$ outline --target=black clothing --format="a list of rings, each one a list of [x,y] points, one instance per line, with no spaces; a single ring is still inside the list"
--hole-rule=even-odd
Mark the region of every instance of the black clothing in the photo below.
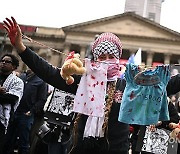
[[[42,79],[46,82],[55,87],[63,91],[68,92],[74,94],[76,94],[76,92],[80,78],[79,76],[74,76],[74,83],[71,85],[67,85],[65,81],[61,76],[60,73],[60,69],[51,65],[46,61],[42,58],[37,55],[37,54],[27,47],[25,51],[24,52],[20,54],[20,56],[22,59],[37,76]]]
[[[179,74],[177,75],[176,75],[172,77],[171,78],[168,83],[167,87],[166,88],[167,92],[167,96],[169,96],[177,93],[180,92],[180,74]]]
[[[168,108],[170,120],[168,121],[163,121],[162,124],[157,128],[164,128],[169,130],[173,130],[169,128],[169,124],[170,122],[177,123],[179,122],[180,118],[176,109],[174,105],[170,102],[169,103]]]
[[[0,121],[0,141],[1,139],[0,146],[0,154],[3,154],[3,150],[5,137],[5,127]]]
[[[175,94],[179,92],[180,92],[180,74],[176,74],[178,75],[173,76],[168,83],[166,90],[167,88],[167,91],[168,96]],[[180,145],[178,142],[178,152],[177,153],[179,154],[180,152]]]
[[[80,80],[80,76],[74,76],[75,79],[73,84],[71,85],[67,85],[65,81],[60,75],[60,69],[56,68],[49,64],[44,60],[28,48],[26,48],[26,50],[22,53],[20,55],[22,59],[29,67],[36,74],[45,81],[55,87],[59,89],[70,93],[75,94],[78,87],[78,84]],[[129,149],[128,139],[129,131],[129,125],[127,124],[122,123],[118,121],[118,117],[119,113],[120,105],[119,103],[113,103],[109,117],[108,130],[107,137],[109,144],[109,148],[108,153],[112,153],[110,154],[116,153],[127,154]],[[84,153],[83,151],[84,143],[88,143],[83,141],[83,136],[85,124],[86,124],[87,116],[83,115],[82,115],[78,124],[78,142],[76,148],[75,148],[73,153],[80,154],[81,152]],[[103,140],[99,139],[95,144],[96,149],[93,149],[93,151],[85,150],[87,154],[88,151],[94,153],[98,152],[100,154],[101,152],[104,154],[105,152],[102,148],[105,144],[103,144],[105,140],[105,138],[101,139]],[[124,90],[125,87],[122,87],[122,85],[125,86],[124,82],[125,81],[119,80],[117,84],[117,90]],[[90,144],[89,143],[86,147],[90,146]]]
[[[48,88],[46,83],[42,80],[36,75],[33,73],[29,76],[25,73],[26,74],[22,74],[20,77],[24,82],[24,90],[22,98],[18,107],[16,111],[18,113],[25,113],[29,111],[31,111],[31,113],[35,114],[39,112],[42,113],[43,111],[43,107],[46,101],[47,97],[47,92],[48,92],[47,88]]]
[[[0,85],[2,86],[4,82],[8,76],[9,75],[5,75],[1,73],[0,74]]]
[[[8,93],[3,93],[5,94],[0,94],[0,104],[10,104],[14,105],[17,100],[18,100],[18,96],[13,95]]]

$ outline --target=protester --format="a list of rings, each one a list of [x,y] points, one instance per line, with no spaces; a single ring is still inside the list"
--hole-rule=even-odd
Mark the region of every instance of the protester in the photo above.
[[[168,83],[166,90],[167,88],[167,92],[168,96],[176,94],[179,92],[180,92],[180,74],[176,74],[178,75],[172,76],[172,77]],[[178,148],[177,153],[179,154],[180,152],[180,143],[178,143]]]
[[[102,75],[102,70],[108,69],[106,74],[108,79],[107,88],[107,98],[105,108],[105,115],[101,118],[96,118],[89,116],[89,117],[79,113],[76,120],[75,129],[77,132],[76,137],[77,141],[75,146],[72,151],[72,153],[78,153],[76,154],[85,153],[102,153],[117,154],[115,153],[127,154],[129,149],[128,137],[129,133],[129,125],[124,123],[118,122],[118,117],[120,105],[120,100],[122,92],[121,89],[122,81],[116,79],[119,75],[119,68],[116,63],[121,56],[122,48],[121,43],[118,37],[111,33],[103,33],[96,39],[93,45],[92,49],[94,60],[102,61],[109,64],[108,66],[102,65],[101,71],[97,72]],[[20,29],[14,18],[10,19],[6,18],[6,21],[4,21],[4,26],[7,31],[12,44],[17,50],[23,61],[41,78],[48,83],[57,88],[70,93],[76,94],[76,93],[80,79],[79,76],[74,76],[74,83],[71,85],[67,85],[60,75],[60,69],[52,66],[45,61],[23,44],[22,39],[22,34]],[[88,132],[87,129],[88,129],[87,124],[89,124],[91,119],[97,121],[99,120],[99,125],[94,127],[98,128],[99,135],[95,135],[97,132],[91,136],[88,135],[94,132]],[[106,81],[106,77],[101,79]],[[102,101],[98,103],[103,103]],[[96,125],[94,124],[89,126]],[[82,136],[85,135],[85,137]]]
[[[11,119],[13,119],[13,115],[17,108],[19,104],[21,98],[23,94],[23,90],[24,86],[23,81],[18,77],[16,75],[13,71],[16,70],[19,65],[19,60],[14,55],[10,54],[6,54],[2,56],[0,60],[0,154],[4,154],[2,151],[4,143],[5,137],[5,132],[7,128],[9,123],[10,123]]]
[[[34,120],[36,116],[42,115],[44,105],[46,101],[47,95],[47,84],[33,73],[29,68],[26,72],[21,74],[20,77],[24,82],[24,89],[23,96],[17,109],[14,115],[14,118],[11,124],[9,125],[7,133],[7,137],[4,149],[4,154],[9,154],[13,152],[17,138],[18,137],[19,137],[18,142],[18,153],[21,154],[27,154],[29,153],[30,143],[30,133]]]

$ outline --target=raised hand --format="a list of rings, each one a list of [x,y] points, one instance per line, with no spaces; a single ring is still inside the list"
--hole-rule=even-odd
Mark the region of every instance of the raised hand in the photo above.
[[[6,30],[8,34],[8,36],[10,40],[12,45],[19,51],[24,51],[26,47],[23,44],[22,39],[22,35],[21,30],[15,19],[12,16],[11,19],[7,18],[5,18],[7,19],[3,21],[4,25],[3,26]]]

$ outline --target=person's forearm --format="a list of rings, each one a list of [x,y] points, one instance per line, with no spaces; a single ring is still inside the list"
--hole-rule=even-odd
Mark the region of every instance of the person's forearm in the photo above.
[[[175,94],[180,91],[180,74],[179,74],[175,76],[170,79],[167,86],[166,91],[167,89],[167,95],[169,96]]]
[[[22,44],[16,45],[17,52],[20,54],[26,50],[26,46],[25,45],[21,43]]]
[[[77,84],[78,84],[80,79],[78,76],[74,77],[75,79],[74,83],[71,85],[67,85],[64,79],[61,77],[59,68],[53,66],[46,61],[30,49],[27,47],[25,51],[19,54],[24,63],[38,76],[46,82],[55,87],[61,90],[71,93],[75,94],[77,89]]]
[[[5,94],[0,94],[0,104],[16,104],[14,103],[18,100],[18,96],[12,95],[13,94],[3,93]]]
[[[60,73],[58,69],[59,68],[54,67],[51,65],[46,61],[34,52],[29,48],[27,47],[25,51],[19,54],[24,63],[37,75],[46,82],[53,85],[54,86],[56,86],[52,83],[55,82],[56,82],[57,85],[57,79],[61,78]],[[62,78],[62,82],[64,81]]]

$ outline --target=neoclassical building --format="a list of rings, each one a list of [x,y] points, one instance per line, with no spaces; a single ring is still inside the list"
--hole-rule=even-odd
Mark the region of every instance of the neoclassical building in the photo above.
[[[93,41],[96,34],[100,34],[103,32],[111,32],[117,35],[121,40],[123,45],[123,49],[122,60],[126,60],[134,53],[140,48],[142,49],[142,62],[147,65],[155,65],[160,63],[167,64],[174,64],[180,62],[180,33],[177,32],[163,26],[155,22],[130,12],[120,14],[95,20],[82,23],[59,28],[36,27],[30,26],[28,32],[28,26],[25,28],[23,33],[34,40],[40,43],[30,42],[24,38],[24,43],[31,48],[40,55],[48,60],[52,64],[60,67],[65,57],[63,54],[53,51],[46,47],[50,47],[66,54],[70,51],[74,51],[79,53],[83,59],[90,43]],[[1,54],[4,52],[15,52],[8,39],[4,36],[5,32],[1,27],[0,30],[0,50]],[[21,63],[21,67],[18,69],[23,69],[25,64]]]

